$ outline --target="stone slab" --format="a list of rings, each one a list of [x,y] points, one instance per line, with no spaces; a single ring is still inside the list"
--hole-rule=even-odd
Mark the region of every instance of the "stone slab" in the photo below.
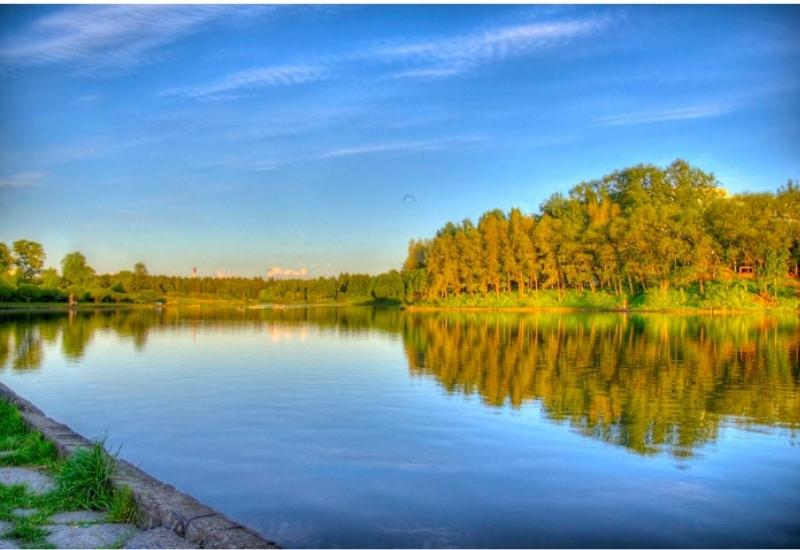
[[[8,539],[0,538],[0,549],[18,549],[20,548],[14,540]]]
[[[116,547],[126,542],[137,530],[134,526],[127,524],[107,524],[94,524],[86,526],[64,525],[49,525],[44,528],[51,531],[45,542],[59,548],[73,549],[78,548],[107,548]]]
[[[199,548],[199,546],[191,543],[168,528],[163,527],[159,527],[143,531],[140,531],[128,540],[124,547],[127,549],[176,549]]]
[[[29,517],[34,515],[39,511],[35,509],[29,509],[18,508],[12,511],[13,516],[22,517]]]
[[[68,512],[64,512],[53,515],[48,519],[49,523],[56,524],[91,523],[100,523],[106,521],[106,514],[104,513],[92,511],[72,511]]]
[[[0,470],[0,484],[8,485],[25,484],[31,493],[38,495],[44,494],[54,489],[55,485],[52,479],[44,473],[32,469],[16,467],[2,467]]]

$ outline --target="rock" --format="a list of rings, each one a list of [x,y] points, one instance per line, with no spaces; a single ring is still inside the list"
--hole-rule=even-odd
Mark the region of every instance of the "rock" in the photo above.
[[[0,538],[0,549],[18,549],[20,548],[14,540],[8,539]]]
[[[105,513],[90,511],[73,511],[69,512],[64,512],[56,514],[50,517],[48,521],[54,524],[90,523],[100,523],[105,521],[106,517]]]
[[[18,508],[12,511],[13,516],[22,517],[29,517],[36,514],[39,511],[35,509],[28,509]]]
[[[6,531],[10,530],[13,526],[11,522],[5,521],[0,521],[0,535],[4,534]]]
[[[26,468],[12,467],[2,467],[0,470],[0,484],[8,485],[25,484],[31,493],[38,495],[44,494],[54,489],[55,485],[52,479],[48,476],[36,470]]]
[[[45,527],[50,533],[46,540],[47,543],[58,548],[104,548],[119,547],[138,530],[130,524],[114,524],[104,523],[85,526],[73,525],[49,525]]]
[[[143,531],[140,531],[127,541],[124,548],[131,549],[171,549],[198,548],[198,546],[177,535],[174,531],[164,527],[159,527]]]

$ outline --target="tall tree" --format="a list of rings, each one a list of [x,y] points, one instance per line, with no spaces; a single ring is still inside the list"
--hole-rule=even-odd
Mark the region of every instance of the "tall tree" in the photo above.
[[[82,287],[88,286],[95,274],[95,270],[87,264],[86,258],[81,253],[76,251],[66,255],[62,260],[62,276],[65,288],[75,284]]]
[[[33,241],[24,240],[18,240],[13,243],[13,253],[14,263],[19,272],[22,279],[26,281],[34,281],[38,279],[42,270],[46,256],[43,248],[41,244]]]

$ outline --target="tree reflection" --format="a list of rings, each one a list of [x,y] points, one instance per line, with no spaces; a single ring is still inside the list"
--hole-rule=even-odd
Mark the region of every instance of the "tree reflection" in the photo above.
[[[349,308],[296,308],[253,310],[198,308],[176,309],[121,309],[76,313],[0,314],[0,368],[33,369],[41,366],[45,343],[59,344],[62,355],[74,361],[83,357],[97,331],[107,332],[143,351],[150,331],[223,330],[229,332],[259,330],[273,335],[290,326],[302,326],[343,335],[375,330],[401,337],[412,376],[431,377],[448,392],[479,396],[485,406],[518,408],[537,402],[548,419],[568,425],[577,432],[647,455],[666,451],[678,456],[690,456],[697,447],[716,438],[724,422],[777,426],[795,431],[800,425],[800,335],[797,318],[736,316],[724,317],[667,315],[468,313],[463,312],[407,313],[395,309]]]
[[[403,330],[411,373],[433,377],[449,391],[480,395],[486,405],[520,407],[530,401],[540,402],[547,417],[557,422],[566,422],[578,432],[646,454],[667,450],[678,456],[690,455],[693,448],[716,438],[724,416],[743,422],[798,428],[800,424],[800,390],[798,386],[798,336],[796,319],[780,320],[774,318],[593,315],[472,315],[440,314],[410,317]]]

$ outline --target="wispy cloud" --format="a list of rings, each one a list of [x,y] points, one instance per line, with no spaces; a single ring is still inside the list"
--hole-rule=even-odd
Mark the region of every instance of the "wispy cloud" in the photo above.
[[[377,143],[335,149],[323,152],[310,158],[310,160],[321,160],[352,156],[370,155],[373,154],[395,152],[409,152],[442,150],[456,143],[466,143],[480,141],[480,138],[473,136],[457,136],[453,137],[427,140],[404,141]]]
[[[311,65],[284,65],[282,66],[271,66],[236,72],[207,85],[171,88],[163,91],[160,95],[165,96],[177,95],[197,99],[208,99],[235,98],[242,97],[231,93],[239,90],[260,87],[289,86],[319,80],[325,77],[324,69]]]
[[[0,177],[0,188],[25,187],[35,185],[45,178],[47,174],[46,172],[25,172],[11,175],[7,177]]]
[[[77,98],[75,101],[80,104],[92,104],[96,102],[101,99],[101,96],[97,94],[87,94]]]
[[[501,61],[513,56],[530,53],[568,42],[580,36],[592,34],[607,26],[609,20],[605,18],[588,18],[577,20],[541,22],[511,26],[507,26],[445,39],[413,42],[376,48],[370,53],[378,58],[388,62],[412,62],[418,64],[416,68],[399,71],[395,76],[404,77],[415,76],[425,78],[436,76],[453,76],[477,65]]]
[[[611,126],[632,125],[696,119],[715,117],[728,113],[733,109],[733,105],[728,103],[714,103],[699,105],[653,110],[602,117],[595,120],[596,124],[603,126]]]
[[[557,22],[540,22],[523,25],[498,27],[483,32],[466,34],[446,39],[400,43],[371,47],[351,53],[321,56],[308,63],[268,66],[232,73],[212,83],[193,86],[174,87],[161,92],[162,97],[175,95],[204,100],[238,99],[245,96],[233,92],[260,86],[286,86],[343,76],[351,65],[367,64],[379,78],[416,79],[429,80],[457,76],[480,64],[501,61],[512,56],[533,52],[567,42],[579,36],[591,34],[605,27],[610,21],[606,18],[589,18]]]
[[[385,154],[422,152],[446,150],[457,144],[467,144],[485,141],[480,136],[463,135],[423,140],[414,140],[368,143],[319,151],[314,153],[292,157],[284,157],[274,160],[259,160],[248,164],[254,171],[272,171],[287,165],[308,162],[322,161],[349,157]],[[244,161],[240,158],[236,165],[241,165]]]
[[[224,16],[238,20],[252,19],[253,13],[267,8],[263,7],[236,8],[227,6],[202,5],[198,6],[152,5],[116,5],[112,6],[85,6],[63,9],[34,21],[28,27],[0,42],[0,65],[35,65],[68,64],[85,73],[116,72],[156,60],[161,49],[188,35],[201,31],[205,25]]]

